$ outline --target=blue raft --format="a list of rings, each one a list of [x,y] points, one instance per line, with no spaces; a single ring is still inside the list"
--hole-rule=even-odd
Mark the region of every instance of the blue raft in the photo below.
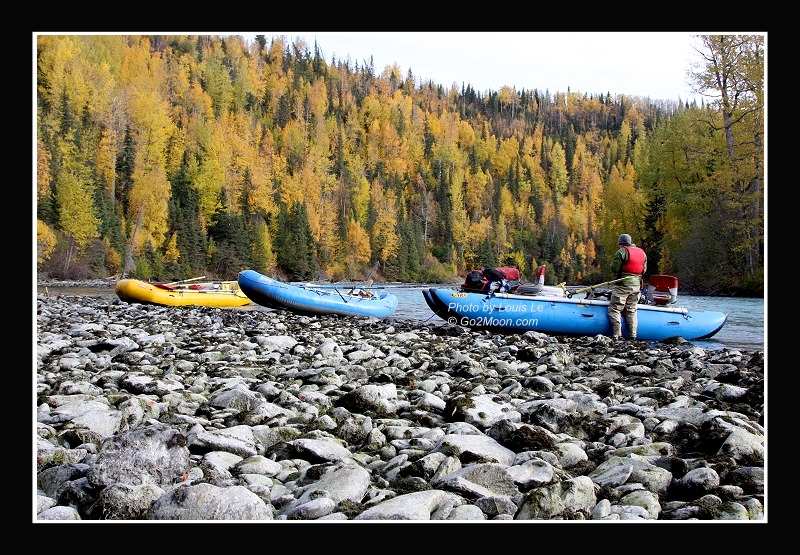
[[[344,316],[361,316],[383,318],[392,314],[397,309],[398,301],[396,296],[386,291],[366,288],[353,287],[341,290],[337,287],[325,286],[315,286],[311,284],[292,284],[276,280],[250,269],[239,272],[237,280],[241,291],[257,304],[274,309],[285,309],[304,314],[339,315]]]
[[[435,314],[449,323],[475,329],[485,329],[503,332],[519,332],[534,331],[551,334],[579,336],[612,335],[612,330],[607,314],[609,300],[594,298],[579,299],[569,296],[520,294],[503,292],[486,293],[433,287],[422,291],[425,301]],[[716,311],[697,311],[672,306],[640,304],[637,311],[638,319],[637,339],[644,341],[661,341],[677,337],[692,340],[708,339],[721,330],[729,314]],[[623,318],[622,335],[628,337],[627,325]]]

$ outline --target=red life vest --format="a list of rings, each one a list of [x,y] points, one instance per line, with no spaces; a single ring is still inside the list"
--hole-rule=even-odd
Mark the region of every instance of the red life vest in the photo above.
[[[642,275],[644,271],[645,252],[641,248],[628,246],[622,245],[628,252],[628,260],[624,263],[620,269],[621,272],[638,275]]]

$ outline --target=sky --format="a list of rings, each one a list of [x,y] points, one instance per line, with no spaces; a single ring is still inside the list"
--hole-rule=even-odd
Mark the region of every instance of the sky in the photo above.
[[[443,86],[470,84],[478,92],[497,91],[504,86],[550,93],[571,91],[589,94],[605,93],[647,97],[656,100],[699,100],[700,96],[691,92],[686,74],[692,63],[701,61],[693,46],[699,42],[692,35],[712,33],[664,32],[339,32],[266,31],[255,33],[219,33],[241,35],[251,41],[258,34],[264,35],[268,42],[274,37],[285,36],[292,42],[300,36],[313,54],[315,41],[326,61],[331,62],[332,57],[362,64],[372,58],[376,73],[380,74],[386,66],[397,64],[404,78],[410,70],[418,83],[430,80]]]

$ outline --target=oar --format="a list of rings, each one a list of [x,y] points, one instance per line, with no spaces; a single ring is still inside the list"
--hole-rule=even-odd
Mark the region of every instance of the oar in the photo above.
[[[568,298],[571,298],[573,295],[582,293],[588,291],[590,291],[602,286],[607,285],[621,281],[625,279],[630,276],[628,276],[609,281],[593,285],[578,289],[574,291],[566,293]],[[562,283],[562,288],[564,287]]]
[[[339,287],[339,285],[329,284],[323,284],[303,283],[299,286],[312,289],[335,289]],[[354,283],[350,285],[344,284],[344,288],[355,289],[355,288],[369,290],[373,290],[386,289],[386,286],[370,285],[372,286],[362,286]],[[416,284],[410,284],[406,285],[400,284],[402,285],[392,285],[393,288],[405,288],[420,287]]]
[[[183,280],[181,280],[169,283],[162,285],[176,285],[193,281],[201,280],[206,278],[206,276],[198,276],[200,277],[191,278]]]
[[[346,303],[350,302],[346,300],[338,290],[339,289],[335,288],[334,289],[340,297]]]
[[[350,289],[384,289],[384,286],[374,286],[374,279],[370,279],[363,285],[356,283],[350,283],[349,286]],[[307,283],[307,282],[301,285],[313,288],[317,288],[321,289],[326,288],[336,288],[340,286],[336,284],[323,284]],[[339,282],[343,286],[348,287],[348,284]]]

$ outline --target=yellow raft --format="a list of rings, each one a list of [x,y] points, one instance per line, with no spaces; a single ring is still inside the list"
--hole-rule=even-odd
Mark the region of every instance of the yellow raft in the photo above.
[[[150,283],[135,279],[121,279],[115,283],[115,292],[120,300],[131,303],[153,304],[169,306],[204,306],[224,308],[244,306],[253,302],[240,289],[237,281],[218,281],[194,282],[197,278],[173,283]]]

